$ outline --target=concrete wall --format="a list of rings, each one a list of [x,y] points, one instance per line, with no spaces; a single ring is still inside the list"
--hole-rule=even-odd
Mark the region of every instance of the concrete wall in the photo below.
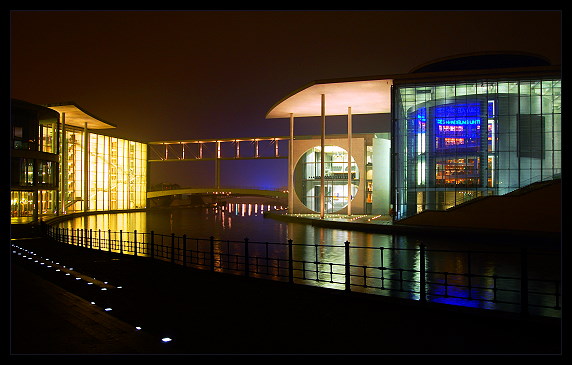
[[[538,187],[532,186],[525,188],[521,191],[501,196],[493,196],[477,199],[444,211],[426,211],[411,217],[395,222],[402,225],[468,228],[477,228],[499,230],[514,230],[557,233],[561,231],[561,180],[555,180],[550,182],[538,183]]]
[[[365,210],[365,171],[365,142],[364,138],[352,138],[352,155],[358,167],[360,174],[360,179],[358,187],[358,191],[352,202],[352,213],[357,214],[363,214]],[[294,159],[294,167],[296,165],[304,153],[309,149],[316,146],[320,146],[320,139],[294,139],[294,150],[292,156]],[[294,206],[293,213],[316,213],[308,208],[301,202],[296,193],[294,193]],[[338,146],[348,151],[348,143],[347,139],[341,138],[340,139],[326,138],[325,142],[326,146]],[[347,213],[347,207],[338,212],[343,214]],[[294,191],[293,187],[289,187],[289,191]]]

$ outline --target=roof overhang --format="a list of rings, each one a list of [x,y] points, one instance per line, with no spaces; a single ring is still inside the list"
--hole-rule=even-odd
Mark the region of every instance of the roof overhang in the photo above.
[[[321,94],[325,95],[325,115],[347,115],[349,106],[352,114],[364,114],[391,113],[391,87],[393,83],[393,79],[369,79],[371,80],[347,81],[316,81],[290,94],[274,105],[268,112],[266,116],[267,119],[280,118],[289,118],[291,114],[295,117],[304,117],[321,116]]]
[[[60,113],[60,114],[65,113],[65,124],[81,128],[94,129],[103,129],[116,128],[116,125],[107,122],[87,112],[73,102],[65,102],[67,103],[50,104],[44,105],[46,106]]]

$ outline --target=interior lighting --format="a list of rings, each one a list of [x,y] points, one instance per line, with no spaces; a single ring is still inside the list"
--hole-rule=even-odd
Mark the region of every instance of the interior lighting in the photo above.
[[[137,326],[134,328],[139,331],[139,330],[143,329],[141,327]]]
[[[108,308],[103,309],[108,312],[108,311],[112,311],[112,308],[106,307]]]
[[[163,343],[167,343],[172,341],[172,339],[168,337],[165,337],[161,339]]]

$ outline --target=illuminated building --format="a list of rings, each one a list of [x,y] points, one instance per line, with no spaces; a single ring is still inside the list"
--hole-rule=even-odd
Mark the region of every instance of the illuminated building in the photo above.
[[[38,106],[12,99],[12,180],[11,189],[12,205],[11,216],[13,222],[25,222],[60,214],[95,211],[144,208],[146,204],[147,162],[147,144],[109,136],[100,131],[116,127],[88,113],[73,103],[52,104],[44,106]],[[27,124],[28,135],[22,132],[22,105],[40,110],[50,117],[43,117]],[[24,147],[36,157],[31,163],[30,158],[23,156],[21,151]]]
[[[326,116],[348,115],[348,136],[337,138],[348,146],[355,161],[362,159],[363,147],[352,150],[352,116],[363,114],[389,114],[388,123],[380,122],[380,130],[391,130],[383,149],[371,144],[371,168],[373,177],[379,167],[384,172],[371,179],[373,214],[393,214],[396,219],[406,218],[426,210],[444,210],[478,197],[505,194],[539,181],[558,179],[561,173],[561,69],[535,56],[519,54],[495,54],[491,53],[445,59],[419,67],[408,74],[315,81],[287,96],[273,106],[267,114],[267,118],[290,118],[291,151],[301,142],[294,135],[294,118],[321,117],[322,136],[306,147],[315,157],[293,153],[289,166],[289,191],[297,191],[290,198],[290,213],[319,212],[323,218],[324,213],[362,213],[345,204],[328,204],[327,200],[335,190],[342,192],[341,182],[332,186],[327,177],[328,164],[334,166],[322,152],[330,144],[325,134]],[[311,192],[299,193],[297,171],[300,159],[307,164],[318,164]],[[360,190],[364,190],[361,180],[346,179],[346,189],[361,205]],[[364,213],[371,213],[364,204]]]
[[[373,190],[374,185],[381,186],[382,182],[389,180],[383,178],[383,173],[389,178],[390,161],[382,161],[378,158],[384,155],[380,151],[389,147],[389,135],[385,133],[369,134],[353,134],[351,142],[352,160],[348,165],[348,157],[349,143],[346,137],[331,135],[325,139],[324,154],[325,213],[336,213],[349,210],[354,214],[377,214],[389,208],[382,206],[383,202],[389,200],[375,195],[384,189]],[[291,157],[296,162],[293,171],[293,190],[291,206],[292,212],[301,213],[314,213],[320,211],[321,162],[322,158],[320,140],[314,137],[306,136],[298,136],[294,142]],[[377,168],[372,170],[374,163]]]
[[[17,100],[12,100],[10,144],[11,151],[10,162],[10,180],[11,214],[13,223],[23,223],[37,219],[40,214],[53,214],[57,210],[58,184],[57,172],[59,163],[58,154],[57,124],[59,123],[59,114],[55,111],[48,108]]]

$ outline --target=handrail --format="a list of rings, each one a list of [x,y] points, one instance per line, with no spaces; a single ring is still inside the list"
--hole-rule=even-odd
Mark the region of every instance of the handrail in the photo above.
[[[347,291],[356,291],[380,295],[395,295],[423,302],[445,302],[449,304],[495,309],[497,305],[517,306],[523,316],[528,315],[531,308],[547,308],[561,311],[561,282],[559,278],[550,279],[529,277],[528,263],[530,255],[525,246],[519,251],[494,251],[500,255],[510,255],[521,262],[521,276],[512,276],[480,273],[474,256],[485,251],[427,249],[425,245],[415,248],[351,246],[348,240],[343,245],[294,243],[291,239],[284,243],[277,243],[252,241],[247,238],[241,241],[204,238],[159,234],[153,232],[121,231],[62,228],[47,224],[45,228],[47,236],[58,242],[106,252],[160,260],[187,267],[300,284],[318,285]],[[426,266],[426,255],[431,252],[451,252],[465,255],[467,266],[466,272],[449,272],[432,270]],[[401,254],[413,258],[419,263],[418,268],[400,267],[392,263],[391,258]],[[375,264],[361,264],[355,261],[357,250],[367,250],[368,257],[376,257]],[[331,259],[324,259],[319,251],[327,251]]]

